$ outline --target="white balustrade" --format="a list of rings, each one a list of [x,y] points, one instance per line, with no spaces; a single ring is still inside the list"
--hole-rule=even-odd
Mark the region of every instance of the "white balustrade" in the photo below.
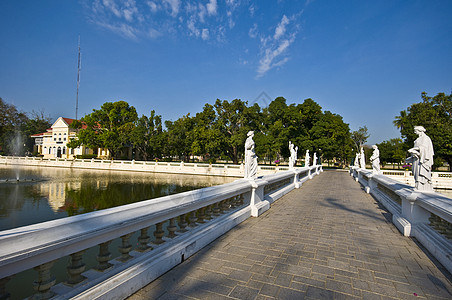
[[[452,199],[435,192],[423,192],[416,190],[411,186],[383,175],[372,174],[372,170],[366,170],[355,167],[350,167],[350,174],[358,181],[362,184],[366,192],[372,194],[392,215],[392,221],[394,224],[404,236],[413,236],[427,249],[431,252],[434,257],[440,261],[449,272],[452,272]],[[452,189],[451,184],[447,188]]]
[[[143,201],[122,206],[8,230],[0,232],[0,299],[15,292],[6,290],[5,285],[25,270],[33,269],[37,271],[35,286],[35,298],[46,299],[53,297],[64,299],[70,298],[97,299],[124,298],[164,273],[238,224],[252,216],[258,216],[270,207],[271,203],[294,188],[298,188],[309,178],[309,174],[318,174],[321,170],[321,166],[314,166],[307,168],[295,169],[261,177],[255,180],[240,179],[230,183]],[[65,281],[57,282],[50,269],[56,260],[70,256],[70,262],[67,268],[68,277]],[[93,247],[98,247],[96,266],[87,270],[84,260]],[[113,260],[110,250],[118,239],[120,256]],[[93,164],[92,160],[85,162],[76,160],[69,163]],[[152,240],[148,231],[153,229]],[[133,237],[136,232],[136,245]],[[93,163],[106,164],[101,161]]]
[[[220,164],[192,163],[186,163],[182,162],[178,163],[141,161],[103,160],[99,159],[58,159],[54,158],[48,159],[41,158],[37,159],[33,157],[22,157],[0,156],[0,164],[51,167],[81,168],[86,169],[113,170],[166,173],[202,175],[221,176],[243,178],[244,174],[244,169],[243,165]],[[275,166],[259,165],[257,172],[258,176],[267,175],[289,170],[287,166]]]

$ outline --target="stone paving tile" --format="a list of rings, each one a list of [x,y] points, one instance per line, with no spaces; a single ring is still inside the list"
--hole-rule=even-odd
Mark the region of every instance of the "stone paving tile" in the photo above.
[[[327,171],[272,204],[271,209],[259,217],[249,219],[212,243],[184,262],[131,296],[131,300],[152,299],[245,299],[261,300],[282,299],[452,299],[451,275],[435,261],[431,260],[422,247],[412,239],[402,236],[389,220],[391,216],[345,172]]]
[[[259,293],[259,289],[255,289],[244,286],[241,286],[239,285],[235,287],[230,294],[230,296],[236,298],[246,300],[252,300],[256,298],[256,297]]]

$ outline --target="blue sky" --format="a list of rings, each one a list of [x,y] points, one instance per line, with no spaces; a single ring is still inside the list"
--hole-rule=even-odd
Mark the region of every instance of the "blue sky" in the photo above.
[[[55,119],[59,116],[75,118],[78,36],[81,40],[82,64],[79,98],[79,117],[99,108],[104,102],[123,100],[136,107],[139,114],[149,114],[152,109],[166,120],[174,120],[188,113],[192,115],[202,110],[205,103],[213,103],[218,98],[224,100],[242,99],[251,104],[256,101],[262,106],[278,96],[286,97],[288,103],[300,103],[310,97],[327,110],[340,114],[353,131],[366,124],[371,135],[369,144],[400,136],[392,122],[400,111],[421,100],[420,95],[423,90],[433,97],[439,92],[452,93],[452,1],[400,1],[392,0],[370,1],[328,1],[318,0],[296,1],[206,0],[202,1],[164,0],[140,1],[124,0],[72,1],[31,1],[1,0],[0,5],[0,97],[26,112],[41,111]]]

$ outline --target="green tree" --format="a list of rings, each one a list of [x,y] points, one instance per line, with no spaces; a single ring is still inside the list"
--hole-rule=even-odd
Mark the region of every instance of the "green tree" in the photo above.
[[[184,116],[173,122],[171,121],[165,121],[165,125],[167,129],[164,151],[165,155],[172,157],[176,157],[185,161],[188,162],[192,151],[193,135],[192,133],[194,122],[193,118],[188,114]]]
[[[271,102],[266,110],[266,117],[264,121],[265,127],[265,132],[268,136],[267,145],[271,154],[271,159],[281,160],[282,157],[288,157],[288,143],[290,135],[290,130],[289,126],[290,122],[290,116],[288,113],[288,108],[285,97],[278,97]]]
[[[351,133],[351,137],[358,152],[360,149],[366,142],[370,135],[368,134],[368,130],[366,126],[362,126],[364,127],[358,127],[360,128],[356,131],[352,131]]]
[[[28,118],[26,114],[17,110],[17,109],[14,105],[4,102],[2,98],[0,98],[0,152],[11,155],[23,155],[25,150],[23,145],[27,137],[24,134],[24,129],[28,120]]]
[[[320,149],[320,155],[329,160],[335,158],[340,160],[342,164],[346,164],[347,160],[352,154],[352,148],[353,142],[350,135],[349,125],[344,122],[342,116],[326,111],[314,125],[310,131],[314,148],[313,150]]]
[[[137,113],[135,108],[124,101],[118,101],[116,102],[107,102],[103,104],[99,110],[93,109],[92,113],[83,117],[80,121],[75,121],[71,124],[74,128],[78,128],[77,138],[68,143],[68,147],[74,148],[79,146],[84,145],[90,148],[107,148],[114,159],[124,147],[131,144],[130,135],[134,128],[138,118]]]
[[[210,159],[210,161],[214,161],[215,159],[220,157],[222,153],[221,149],[225,142],[225,140],[217,123],[217,118],[214,107],[209,104],[205,104],[203,111],[195,115],[193,129],[192,133],[193,141],[191,148],[193,154],[204,157],[202,159]]]
[[[29,150],[33,149],[34,142],[35,142],[34,138],[31,138],[31,135],[45,132],[52,125],[50,117],[45,115],[43,111],[39,112],[31,111],[31,117],[28,118],[23,128],[24,138],[25,139],[24,143],[27,149]]]
[[[142,117],[138,118],[132,131],[130,135],[130,139],[132,143],[135,150],[142,156],[144,160],[148,160],[150,158],[159,157],[161,154],[161,146],[159,142],[160,140],[157,136],[162,134],[162,120],[160,115],[156,115],[153,109],[149,117],[142,115]]]
[[[216,127],[220,132],[223,139],[222,149],[224,154],[235,163],[238,163],[239,155],[242,155],[244,151],[244,144],[247,136],[247,132],[251,130],[259,130],[258,125],[259,121],[255,119],[259,115],[260,107],[256,104],[251,107],[247,107],[247,102],[237,99],[230,102],[217,99],[214,105],[217,116]]]
[[[310,98],[307,99],[305,99],[303,103],[296,106],[297,113],[298,115],[298,119],[292,118],[294,121],[297,129],[292,131],[290,138],[294,140],[296,144],[300,146],[303,151],[310,149],[311,153],[317,151],[313,142],[314,138],[311,136],[314,125],[323,118],[324,114],[320,105]],[[292,105],[288,107],[291,109]]]
[[[406,157],[406,153],[407,147],[400,138],[395,138],[388,141],[384,141],[381,143],[377,144],[380,152],[380,161],[384,164],[390,163],[394,164],[395,163],[399,164],[403,163]]]
[[[435,160],[442,159],[448,163],[450,171],[452,171],[452,94],[448,95],[443,93],[438,93],[435,97],[430,97],[424,92],[421,94],[422,102],[413,104],[405,110],[400,112],[400,115],[395,117],[394,125],[399,128],[403,139],[407,145],[411,148],[417,136],[414,132],[414,126],[422,126],[426,129],[426,133],[431,139],[434,147],[435,155]]]

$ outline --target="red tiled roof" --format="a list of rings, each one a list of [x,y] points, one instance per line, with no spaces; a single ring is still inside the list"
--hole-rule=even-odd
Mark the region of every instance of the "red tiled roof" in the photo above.
[[[62,117],[65,122],[69,125],[74,121],[75,121],[75,119],[67,118]]]
[[[46,133],[40,133],[36,134],[30,136],[32,137],[37,137],[42,136]]]
[[[62,117],[65,122],[70,126],[75,120],[76,119],[66,118]],[[87,127],[88,126],[84,123],[82,123],[82,129],[86,129]]]

